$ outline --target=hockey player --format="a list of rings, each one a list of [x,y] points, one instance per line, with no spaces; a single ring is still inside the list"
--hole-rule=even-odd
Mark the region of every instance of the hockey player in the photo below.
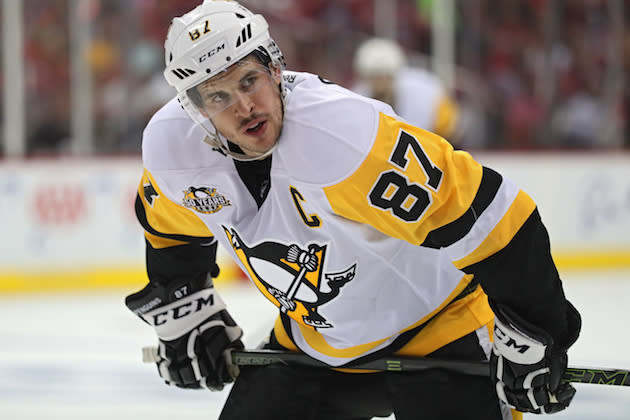
[[[357,79],[352,89],[358,93],[385,102],[391,106],[397,114],[410,124],[433,132],[449,140],[452,144],[459,141],[461,128],[458,105],[437,76],[422,67],[409,65],[405,52],[397,42],[383,38],[370,38],[360,44],[355,53],[353,64],[353,69]]]
[[[509,180],[476,162],[467,152],[455,151],[445,139],[402,121],[388,105],[351,92],[313,74],[285,71],[282,52],[270,37],[265,19],[232,1],[209,0],[173,21],[165,43],[166,78],[178,95],[155,114],[143,133],[144,170],[136,202],[137,217],[145,230],[148,285],[125,299],[127,306],[155,329],[159,340],[158,372],[167,384],[187,388],[219,389],[235,380],[219,419],[366,419],[395,413],[396,419],[509,419],[521,412],[554,412],[567,408],[576,390],[559,380],[567,364],[567,350],[580,334],[580,315],[566,299],[549,250],[548,236],[532,199]],[[231,363],[230,350],[242,348],[242,333],[211,282],[219,272],[214,256],[221,243],[279,314],[265,347],[304,353],[331,366],[329,370],[280,365],[235,368]],[[424,356],[473,361],[490,360],[491,379],[434,369],[415,373],[355,373],[351,363],[388,354]]]

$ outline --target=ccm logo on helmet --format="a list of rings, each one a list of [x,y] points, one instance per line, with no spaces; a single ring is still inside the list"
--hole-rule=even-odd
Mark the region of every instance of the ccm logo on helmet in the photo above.
[[[172,307],[165,311],[157,313],[152,315],[153,325],[155,326],[162,325],[168,322],[168,321],[180,319],[200,311],[205,307],[214,305],[214,295],[212,294],[206,298],[200,297],[192,301],[176,306]]]
[[[495,324],[495,339],[499,341],[508,348],[512,348],[518,352],[522,354],[529,350],[530,346],[526,344],[519,345],[513,338],[509,336],[497,326]]]
[[[215,55],[220,52],[226,48],[225,43],[221,44],[212,48],[208,51],[202,54],[198,57],[198,62],[201,63],[205,61],[207,59]]]

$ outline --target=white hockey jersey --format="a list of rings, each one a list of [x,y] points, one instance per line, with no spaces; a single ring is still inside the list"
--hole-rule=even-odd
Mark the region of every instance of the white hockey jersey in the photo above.
[[[287,348],[300,350],[335,367],[393,345],[403,335],[413,332],[398,354],[425,355],[493,321],[486,295],[462,269],[484,259],[506,246],[535,208],[533,200],[508,180],[482,167],[467,152],[455,151],[443,138],[401,121],[389,107],[307,73],[284,72],[288,100],[282,133],[272,157],[267,196],[259,207],[238,174],[234,160],[219,153],[203,141],[205,134],[173,99],[154,116],[144,132],[143,155],[145,170],[139,189],[143,224],[148,242],[158,250],[191,242],[203,243],[217,240],[231,255],[267,299],[281,312],[274,330],[279,342]]]

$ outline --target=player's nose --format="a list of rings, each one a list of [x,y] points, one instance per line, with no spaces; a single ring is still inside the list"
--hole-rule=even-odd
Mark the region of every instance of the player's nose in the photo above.
[[[242,115],[249,115],[254,109],[254,103],[250,95],[242,92],[237,92],[234,96],[234,104],[233,106],[236,113]]]

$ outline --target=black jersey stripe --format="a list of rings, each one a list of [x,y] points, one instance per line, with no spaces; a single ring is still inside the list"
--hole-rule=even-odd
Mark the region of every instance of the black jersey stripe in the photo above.
[[[296,340],[294,339],[291,327],[291,321],[290,323],[291,318],[285,313],[281,311],[279,315],[280,315],[280,318],[282,326],[286,334],[290,340],[295,346],[299,348],[296,343]]]
[[[149,224],[144,206],[142,203],[141,197],[137,194],[135,202],[135,211],[137,219],[146,232],[159,237],[185,242],[198,245],[211,243],[215,238],[212,236],[205,236],[201,237],[197,236],[192,236],[177,234],[168,234],[157,231]]]
[[[464,237],[472,228],[478,218],[486,209],[494,199],[502,182],[502,176],[495,171],[487,167],[483,167],[482,179],[479,188],[471,205],[463,215],[454,221],[430,232],[421,246],[438,249],[451,245]]]

